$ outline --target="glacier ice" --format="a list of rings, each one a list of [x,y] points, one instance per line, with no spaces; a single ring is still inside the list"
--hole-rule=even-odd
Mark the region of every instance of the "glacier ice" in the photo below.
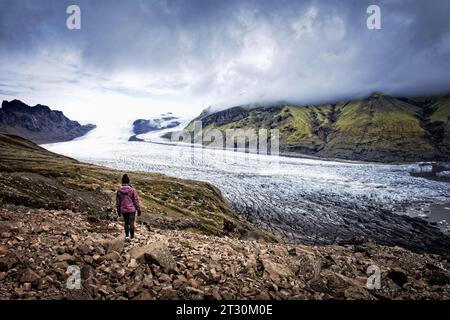
[[[414,220],[400,217],[406,215],[417,216],[423,208],[432,203],[450,203],[450,184],[411,176],[408,172],[428,170],[428,166],[418,165],[398,165],[363,163],[302,158],[291,158],[241,153],[148,142],[129,142],[118,136],[110,137],[93,132],[83,138],[68,142],[46,145],[47,149],[79,160],[122,170],[157,172],[176,177],[210,182],[220,189],[236,210],[239,216],[266,228],[291,241],[313,243],[331,243],[357,235],[363,235],[389,243],[410,242],[422,227]],[[435,231],[428,228],[420,231],[421,237],[431,236]]]

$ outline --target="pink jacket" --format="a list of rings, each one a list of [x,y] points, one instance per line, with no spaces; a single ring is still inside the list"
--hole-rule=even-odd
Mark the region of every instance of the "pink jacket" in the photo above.
[[[127,185],[123,185],[117,190],[116,199],[116,205],[118,213],[133,213],[140,210],[140,206],[138,196],[136,191],[131,186]]]

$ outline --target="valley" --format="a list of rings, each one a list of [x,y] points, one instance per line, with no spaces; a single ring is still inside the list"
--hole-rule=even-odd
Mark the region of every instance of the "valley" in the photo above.
[[[285,240],[293,243],[324,244],[348,241],[356,236],[364,236],[383,244],[400,245],[418,251],[448,251],[450,247],[450,237],[441,232],[447,232],[449,219],[432,224],[415,217],[427,211],[431,204],[449,202],[450,183],[410,176],[410,172],[420,167],[419,164],[396,165],[299,158],[276,157],[157,143],[130,142],[116,134],[109,139],[96,139],[94,134],[74,141],[43,146],[49,150],[75,158],[79,160],[121,170],[163,173],[170,176],[208,182],[219,188],[239,216],[271,232]]]

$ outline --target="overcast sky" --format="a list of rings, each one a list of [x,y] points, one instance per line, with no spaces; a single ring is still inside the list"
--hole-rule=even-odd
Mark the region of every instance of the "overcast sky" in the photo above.
[[[63,111],[78,119],[97,119],[107,115],[116,116],[168,111],[174,111],[180,114],[196,114],[209,105],[220,107],[249,103],[281,100],[302,103],[315,103],[362,96],[378,91],[394,95],[418,95],[450,91],[450,0],[335,1],[241,0],[182,0],[88,1],[0,0],[0,99],[18,98],[30,104],[42,103]],[[81,7],[81,30],[67,30],[66,25],[66,7],[75,3]],[[372,3],[381,7],[382,30],[369,30],[366,26],[367,8]]]

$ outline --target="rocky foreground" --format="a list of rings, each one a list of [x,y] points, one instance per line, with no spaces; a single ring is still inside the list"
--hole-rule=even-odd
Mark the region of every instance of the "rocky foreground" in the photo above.
[[[448,260],[439,255],[417,254],[398,247],[385,247],[360,239],[351,244],[343,246],[310,246],[270,243],[265,240],[240,240],[234,237],[207,236],[186,231],[161,229],[138,222],[137,231],[138,239],[132,242],[124,241],[120,222],[114,218],[101,220],[92,215],[56,210],[32,209],[7,204],[0,211],[0,299],[281,299],[450,299],[450,265]],[[372,264],[381,270],[381,289],[371,290],[366,288],[368,276],[366,272]],[[68,289],[67,285],[70,274],[67,269],[71,264],[80,267],[81,289]]]

